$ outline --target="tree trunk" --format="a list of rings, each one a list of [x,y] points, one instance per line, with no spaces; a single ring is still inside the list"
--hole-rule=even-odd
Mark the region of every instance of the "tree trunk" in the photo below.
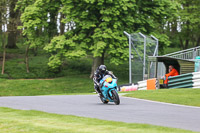
[[[37,56],[38,52],[38,47],[37,46],[33,48],[32,48],[34,56]]]
[[[3,51],[3,55],[2,68],[2,73],[1,74],[3,75],[5,70],[5,66],[6,54],[6,48],[5,39],[6,35],[4,36],[2,36],[2,41]]]
[[[12,0],[11,2],[10,0],[10,5],[9,10],[10,8],[9,13],[10,17],[9,17],[8,32],[8,42],[6,46],[6,47],[11,49],[16,48],[17,48],[16,42],[17,40],[16,41],[17,37],[17,25],[18,19],[17,21],[19,11],[14,12],[16,11],[14,11],[17,0]]]
[[[184,48],[184,46],[183,41],[181,37],[179,37],[180,45],[183,50]]]
[[[38,52],[38,46],[37,45],[33,47],[32,50],[34,54],[34,56],[37,56]],[[43,36],[42,35],[42,28],[38,29],[37,27],[36,31],[37,37]]]
[[[196,44],[196,46],[200,46],[200,38],[199,36]]]
[[[17,35],[16,36],[16,40],[20,39],[23,40],[23,38],[22,35],[23,37],[22,32],[23,30],[22,29],[20,30],[18,29],[16,33]],[[17,20],[16,27],[21,26],[23,25],[20,19],[20,18],[22,14],[19,12],[18,13]]]
[[[16,42],[16,38],[17,36],[16,32],[12,31],[9,30],[8,37],[8,42],[6,46],[6,47],[10,49],[14,49],[17,48]]]
[[[94,57],[93,60],[92,70],[91,71],[90,78],[93,78],[95,70],[96,70],[99,65],[103,64],[105,63],[101,61],[103,61],[102,58],[103,57]]]
[[[60,16],[60,35],[63,35],[64,33],[65,27],[65,23],[63,23],[61,22],[64,18],[64,16],[61,12]]]
[[[55,34],[56,36],[58,32],[57,31],[57,16],[56,18],[57,14],[56,11],[51,11],[50,14],[50,21],[48,27],[49,41],[50,43],[51,38],[55,36]]]
[[[31,72],[29,70],[29,56],[28,56],[30,44],[29,43],[26,49],[25,59],[26,61],[25,60],[26,64],[26,67],[27,73]]]
[[[0,9],[0,41],[2,38],[2,13]],[[1,5],[0,4],[0,6],[1,6]]]
[[[189,43],[189,39],[187,39],[185,43],[185,49],[188,49]]]
[[[173,37],[177,32],[177,20],[174,20],[172,24],[171,22],[172,32],[171,31],[172,35]]]

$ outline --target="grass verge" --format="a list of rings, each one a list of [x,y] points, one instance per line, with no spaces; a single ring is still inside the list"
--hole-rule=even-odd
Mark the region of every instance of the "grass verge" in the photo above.
[[[44,95],[61,94],[86,93],[90,93],[94,91],[93,86],[93,82],[89,77],[88,75],[80,75],[78,76],[68,76],[60,78],[50,79],[15,79],[11,80],[5,79],[0,79],[0,96],[25,96]]]
[[[66,95],[73,94],[86,94],[94,92],[94,85],[93,80],[89,78],[89,75],[85,74],[86,75],[81,74],[83,75],[71,75],[59,78],[47,79],[0,79],[0,96],[26,96],[45,95],[63,95],[68,94]],[[118,83],[120,84],[124,82],[125,81],[119,81]]]
[[[73,133],[113,133],[130,133],[134,132],[141,133],[161,133],[159,132],[166,133],[172,132],[175,133],[189,133],[192,131],[188,131],[179,129],[163,127],[144,124],[133,124],[135,123],[130,124],[121,122],[108,121],[95,119],[91,118],[87,118],[74,116],[63,115],[53,114],[36,111],[27,111],[17,110],[6,108],[0,108],[0,132],[19,133]]]
[[[145,99],[156,101],[165,102],[169,103],[178,104],[194,106],[200,106],[200,89],[193,89],[190,88],[186,89],[167,89],[151,90],[145,91],[147,90],[141,91],[128,92],[128,94],[125,94],[125,96],[130,97]]]

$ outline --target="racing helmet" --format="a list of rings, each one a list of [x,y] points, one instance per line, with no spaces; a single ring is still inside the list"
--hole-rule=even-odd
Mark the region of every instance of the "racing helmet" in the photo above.
[[[100,65],[99,68],[100,73],[103,74],[105,73],[107,69],[105,65]]]

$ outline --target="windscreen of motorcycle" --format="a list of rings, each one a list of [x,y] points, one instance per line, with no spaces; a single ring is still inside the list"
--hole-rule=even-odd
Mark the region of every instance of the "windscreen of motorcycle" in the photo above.
[[[112,77],[110,75],[106,75],[105,77],[104,75],[103,81],[105,81],[109,83],[112,82]]]

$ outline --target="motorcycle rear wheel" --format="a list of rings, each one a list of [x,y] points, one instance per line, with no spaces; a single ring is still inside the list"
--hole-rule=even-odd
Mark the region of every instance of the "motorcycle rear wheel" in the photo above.
[[[118,93],[114,90],[111,91],[113,100],[116,105],[119,105],[120,103],[120,101]]]

